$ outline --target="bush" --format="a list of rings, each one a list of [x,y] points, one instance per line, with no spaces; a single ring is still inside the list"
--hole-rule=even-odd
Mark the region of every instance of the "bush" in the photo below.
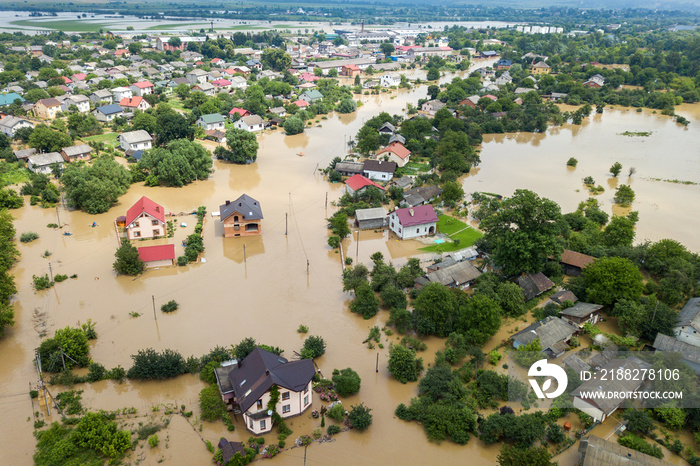
[[[301,324],[300,325],[297,330],[298,333],[300,333],[304,334],[308,332],[309,328],[308,326]]]
[[[567,161],[567,166],[576,167],[578,162],[576,158],[572,157]]]
[[[388,369],[391,374],[398,380],[404,384],[410,381],[413,382],[417,380],[420,373],[423,369],[423,362],[422,358],[416,358],[414,351],[406,347],[399,345],[393,345],[390,350]]]
[[[212,384],[200,391],[199,398],[199,405],[201,413],[201,419],[209,421],[214,421],[220,419],[227,414],[225,404],[221,397],[217,384]]]
[[[158,446],[159,442],[159,439],[157,434],[154,434],[148,438],[148,443],[152,448]]]
[[[345,409],[342,404],[338,403],[328,410],[326,414],[329,418],[340,422],[344,419],[345,415]]]
[[[25,243],[27,243],[35,240],[39,238],[39,235],[35,232],[25,232],[20,235],[20,242]]]
[[[335,386],[335,389],[340,396],[349,396],[359,392],[361,384],[361,378],[355,371],[350,368],[347,368],[339,371],[334,369],[332,379]]]
[[[91,362],[88,367],[88,373],[86,378],[88,382],[96,382],[104,379],[107,372],[104,366],[100,364],[95,362]]]
[[[131,356],[134,362],[133,366],[127,371],[127,376],[132,379],[139,379],[143,380],[152,379],[164,379],[174,377],[185,373],[186,369],[185,360],[180,353],[166,348],[161,354],[151,348],[143,350],[139,350],[137,354]]]
[[[327,431],[328,435],[332,435],[330,436],[337,434],[341,431],[341,428],[339,426],[335,425],[330,425],[329,427],[328,425]]]
[[[351,427],[356,429],[360,431],[364,431],[371,425],[372,421],[371,409],[367,407],[362,403],[359,405],[352,406],[348,416],[348,420]]]
[[[179,307],[179,305],[175,300],[171,300],[165,304],[164,303],[161,307],[162,312],[169,313],[176,311]]]
[[[69,278],[68,275],[64,274],[56,274],[54,277],[54,281],[59,283],[64,281],[68,279]]]
[[[624,446],[648,455],[658,458],[663,458],[663,452],[659,447],[646,442],[632,433],[625,434],[625,436],[618,438],[618,443]]]
[[[182,255],[184,256],[179,256],[177,259],[177,265],[179,266],[183,266],[187,265],[189,261],[187,257],[187,256]]]
[[[43,276],[39,276],[33,275],[33,287],[37,290],[42,290],[47,289],[53,286],[54,282],[49,279],[48,273]]]
[[[313,359],[322,355],[325,353],[326,344],[323,338],[319,336],[309,336],[304,342],[303,347],[301,351],[301,359]]]
[[[341,242],[341,238],[337,235],[333,235],[328,238],[327,242],[329,246],[333,249],[335,249],[339,248]]]

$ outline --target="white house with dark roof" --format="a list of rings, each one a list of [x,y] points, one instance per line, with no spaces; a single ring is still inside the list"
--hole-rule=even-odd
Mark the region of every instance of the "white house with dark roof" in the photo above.
[[[541,347],[542,351],[553,357],[557,357],[564,353],[568,348],[567,342],[579,331],[578,325],[573,324],[562,318],[553,316],[549,316],[544,319],[540,320],[511,336],[514,349],[526,345],[538,339]]]
[[[44,153],[32,155],[27,158],[27,168],[35,173],[47,174],[47,175],[52,173],[52,167],[54,164],[58,164],[59,168],[63,169],[64,158],[57,152],[51,152],[47,153]]]
[[[257,347],[251,353],[241,360],[227,361],[214,370],[221,396],[229,409],[238,408],[242,414],[246,429],[257,436],[272,430],[272,412],[268,410],[272,386],[276,385],[279,390],[279,401],[276,406],[277,413],[285,419],[300,415],[312,406],[312,379],[316,372],[312,359],[304,359],[289,361],[283,357]]]
[[[393,177],[394,173],[397,168],[397,164],[393,162],[379,160],[367,159],[363,165],[363,175],[371,180],[378,181],[390,181]]]
[[[126,132],[119,135],[119,143],[121,148],[126,151],[130,149],[135,150],[149,150],[152,146],[152,138],[146,130],[138,130],[136,131]]]
[[[678,340],[700,348],[700,296],[689,300],[679,314],[679,320],[674,328],[674,332]]]
[[[22,128],[33,128],[33,124],[27,120],[22,119],[15,116],[6,116],[0,120],[0,132],[11,138],[13,137],[16,131]]]

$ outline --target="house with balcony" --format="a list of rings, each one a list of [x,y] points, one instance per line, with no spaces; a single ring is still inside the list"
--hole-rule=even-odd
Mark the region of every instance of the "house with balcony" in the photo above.
[[[218,387],[225,403],[230,410],[240,411],[247,430],[256,435],[264,434],[272,430],[272,412],[268,407],[273,386],[279,388],[279,401],[276,406],[277,413],[284,419],[300,415],[312,406],[312,392],[311,381],[316,372],[312,359],[304,359],[289,361],[283,357],[257,347],[244,359],[225,362],[215,370]]]
[[[232,202],[227,200],[225,204],[220,206],[220,220],[224,226],[224,237],[237,237],[261,235],[261,222],[263,218],[261,207],[259,202],[246,194],[244,194]]]
[[[164,208],[143,195],[127,212],[125,222],[128,240],[136,240],[146,238],[166,237],[166,225],[164,215]]]

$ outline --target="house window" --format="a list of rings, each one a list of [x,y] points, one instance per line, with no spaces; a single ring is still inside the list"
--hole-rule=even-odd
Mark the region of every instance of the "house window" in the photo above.
[[[304,406],[308,405],[309,403],[309,399],[308,395],[304,397]]]
[[[290,398],[290,392],[286,392],[282,393],[282,400],[289,400]]]
[[[282,408],[283,414],[288,413],[291,411],[290,405],[283,405],[283,410]]]
[[[252,430],[254,427],[254,423],[252,418],[250,418],[249,421],[249,425]]]
[[[138,231],[137,231],[133,233],[134,237],[140,237],[141,235],[142,234]]]
[[[157,226],[159,224],[158,220],[152,220],[152,224],[153,226]]]
[[[262,400],[257,400],[257,402],[256,406],[258,410],[262,409],[263,408],[263,404]]]
[[[158,229],[154,229],[153,232],[153,236],[156,237],[160,235],[160,230]]]
[[[140,222],[135,222],[134,225],[134,227],[138,228],[140,226],[139,223]]]
[[[419,233],[419,228],[417,228],[416,233]]]
[[[263,430],[266,428],[266,422],[265,420],[261,420],[260,423],[260,429]]]
[[[307,388],[306,387],[303,393],[305,394],[308,393],[308,385]]]

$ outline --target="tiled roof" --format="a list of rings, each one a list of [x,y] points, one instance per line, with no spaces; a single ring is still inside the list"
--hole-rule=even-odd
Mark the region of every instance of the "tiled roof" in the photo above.
[[[345,184],[350,187],[353,191],[357,191],[362,188],[368,186],[373,186],[379,188],[380,190],[384,190],[383,188],[367,178],[359,174],[356,174],[346,180]]]
[[[167,244],[165,245],[147,246],[138,248],[138,252],[140,259],[146,262],[165,260],[173,260],[175,257],[175,248],[174,244]]]
[[[397,141],[398,142],[392,142],[391,144],[381,151],[380,151],[378,155],[385,153],[393,153],[402,160],[407,158],[411,153],[404,145]]]
[[[127,212],[126,219],[126,226],[130,225],[138,216],[145,212],[146,213],[162,222],[165,222],[164,215],[164,211],[163,207],[143,195]]]
[[[430,223],[434,223],[438,221],[437,215],[434,210],[432,204],[427,204],[408,208],[396,209],[395,212],[401,225],[404,227],[419,225]]]

